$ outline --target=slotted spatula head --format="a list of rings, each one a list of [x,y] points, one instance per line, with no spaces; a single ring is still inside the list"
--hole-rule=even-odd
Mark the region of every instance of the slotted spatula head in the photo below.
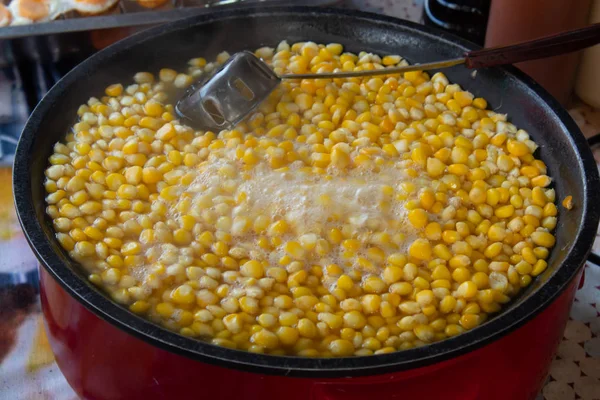
[[[244,51],[235,54],[211,75],[190,86],[176,105],[176,111],[185,123],[199,129],[218,131],[231,128],[240,122],[260,104],[277,87],[281,80],[271,69],[268,65],[248,51]]]

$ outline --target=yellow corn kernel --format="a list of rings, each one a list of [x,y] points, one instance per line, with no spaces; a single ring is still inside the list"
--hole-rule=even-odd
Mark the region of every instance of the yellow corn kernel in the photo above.
[[[366,278],[362,286],[364,291],[368,293],[381,293],[387,289],[387,285],[385,283],[381,278],[373,276]]]
[[[123,86],[120,84],[112,84],[105,89],[105,92],[107,96],[116,97],[121,95],[123,91]]]
[[[460,319],[460,324],[463,328],[468,330],[473,328],[479,325],[479,315],[473,314],[464,314]]]
[[[360,248],[361,244],[359,240],[353,239],[346,239],[348,240],[344,240],[341,244],[342,247],[348,251],[357,252]]]
[[[535,276],[534,277],[539,275],[546,270],[548,265],[546,261],[541,259],[535,263],[535,264],[531,273],[531,276]]]
[[[286,233],[288,229],[288,225],[284,220],[280,220],[275,222],[269,227],[267,233],[268,231],[269,236],[280,236]]]
[[[572,196],[568,196],[563,200],[562,205],[565,209],[570,210],[573,208],[573,198]]]
[[[418,239],[413,242],[409,248],[409,253],[411,257],[421,260],[427,260],[431,258],[432,254],[432,249],[431,245],[429,241],[425,239]]]
[[[535,187],[545,187],[549,186],[551,182],[551,178],[546,175],[540,175],[531,179],[531,184]]]
[[[422,209],[413,209],[415,210],[411,210],[408,214],[408,218],[411,223],[415,228],[420,229],[424,228],[427,225],[428,221],[428,216],[426,211]]]
[[[465,107],[469,106],[473,103],[474,97],[470,92],[461,91],[453,93],[453,97],[458,103],[460,107]]]
[[[438,177],[442,175],[446,169],[446,165],[443,162],[436,158],[431,158],[431,157],[427,159],[426,164],[427,173],[432,177]],[[454,164],[452,165],[456,165],[458,164]]]
[[[542,246],[547,248],[551,248],[555,243],[555,239],[553,235],[547,232],[541,231],[537,231],[532,233],[530,237],[535,244],[539,246]]]
[[[487,108],[487,102],[485,99],[481,98],[475,98],[472,103],[473,106],[479,109],[484,110]]]
[[[331,154],[331,163],[338,168],[342,169],[346,168],[351,165],[352,161],[351,157],[345,149],[345,147],[338,144],[333,147]]]
[[[440,305],[440,312],[444,313],[445,314],[452,312],[456,306],[457,302],[456,298],[450,295],[447,295],[441,300]]]
[[[193,288],[185,284],[178,287],[170,293],[171,299],[175,302],[181,304],[191,304],[195,302],[196,297]]]
[[[338,339],[331,342],[328,347],[332,354],[340,357],[351,356],[355,350],[354,345],[350,341],[342,339]]]
[[[268,349],[275,349],[279,344],[279,339],[277,335],[265,329],[263,329],[258,332],[253,334],[251,338],[251,342]]]
[[[245,263],[240,267],[240,271],[242,275],[258,279],[264,275],[264,268],[262,264],[258,261],[254,260],[250,260]]]
[[[422,207],[427,210],[431,209],[432,208],[434,204],[436,199],[434,193],[430,190],[423,190],[419,195],[419,200]]]
[[[303,259],[305,255],[305,251],[304,249],[298,242],[294,241],[290,241],[285,244],[284,248],[287,254],[293,258],[294,259],[298,260],[302,260]]]
[[[464,298],[470,298],[474,297],[477,293],[478,288],[476,284],[472,281],[465,281],[458,287],[457,291],[457,295]]]

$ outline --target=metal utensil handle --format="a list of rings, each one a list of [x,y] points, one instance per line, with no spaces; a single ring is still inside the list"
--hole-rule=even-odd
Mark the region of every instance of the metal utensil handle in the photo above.
[[[320,73],[294,74],[286,74],[278,76],[282,79],[320,79],[343,78],[359,77],[383,75],[387,75],[413,71],[421,71],[445,68],[465,63],[466,59],[464,58],[456,58],[458,59],[453,59],[435,62],[409,65],[397,67],[385,68],[373,70],[354,71],[342,72]]]
[[[569,31],[512,45],[489,48],[485,48],[480,50],[471,51],[466,54],[466,66],[471,69],[518,63],[519,62],[549,57],[573,52],[600,43],[600,24],[595,24],[582,28]]]
[[[600,24],[594,24],[584,28],[578,29],[512,45],[489,48],[467,52],[464,58],[460,58],[436,62],[373,70],[325,73],[289,74],[280,75],[281,79],[322,79],[345,78],[384,75],[422,70],[428,70],[445,68],[465,63],[468,68],[473,69],[509,64],[536,59],[544,58],[576,51],[600,43]]]

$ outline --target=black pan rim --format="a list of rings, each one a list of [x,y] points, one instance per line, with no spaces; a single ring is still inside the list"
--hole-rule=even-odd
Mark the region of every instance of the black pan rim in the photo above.
[[[141,317],[134,315],[96,290],[63,263],[54,252],[35,215],[28,162],[35,136],[41,129],[41,116],[48,112],[62,93],[113,54],[173,30],[187,29],[193,26],[229,19],[277,15],[289,17],[309,15],[313,13],[321,15],[341,15],[416,31],[420,34],[460,46],[466,51],[476,48],[472,43],[439,30],[381,15],[348,10],[292,6],[220,11],[209,15],[196,16],[150,29],[127,38],[93,55],[60,80],[48,93],[32,113],[22,133],[16,153],[13,171],[14,196],[19,220],[28,241],[44,269],[73,297],[94,314],[117,328],[161,349],[205,363],[257,373],[298,377],[313,377],[328,378],[382,374],[426,366],[461,355],[490,343],[523,325],[543,310],[562,293],[583,265],[592,245],[600,215],[600,209],[594,204],[600,204],[600,181],[594,159],[582,133],[568,114],[557,101],[529,77],[512,66],[504,69],[520,80],[554,111],[568,133],[570,144],[579,151],[578,163],[586,178],[582,183],[585,195],[581,201],[583,221],[574,239],[574,245],[562,264],[547,282],[515,308],[501,314],[479,327],[453,338],[422,347],[389,354],[360,357],[334,358],[305,358],[262,355],[220,347],[186,337],[160,327]]]

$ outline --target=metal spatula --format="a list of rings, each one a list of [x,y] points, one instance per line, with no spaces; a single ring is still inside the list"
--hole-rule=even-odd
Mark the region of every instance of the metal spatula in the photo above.
[[[535,59],[543,58],[576,51],[600,43],[600,24],[595,24],[587,27],[513,45],[472,51],[465,53],[464,57],[436,62],[361,71],[276,75],[268,65],[248,51],[236,53],[211,76],[192,85],[176,105],[176,111],[185,123],[201,129],[217,131],[231,128],[240,122],[262,102],[278,85],[282,79],[326,79],[389,75],[419,70],[423,71],[441,69],[462,64],[471,69],[510,64]]]

